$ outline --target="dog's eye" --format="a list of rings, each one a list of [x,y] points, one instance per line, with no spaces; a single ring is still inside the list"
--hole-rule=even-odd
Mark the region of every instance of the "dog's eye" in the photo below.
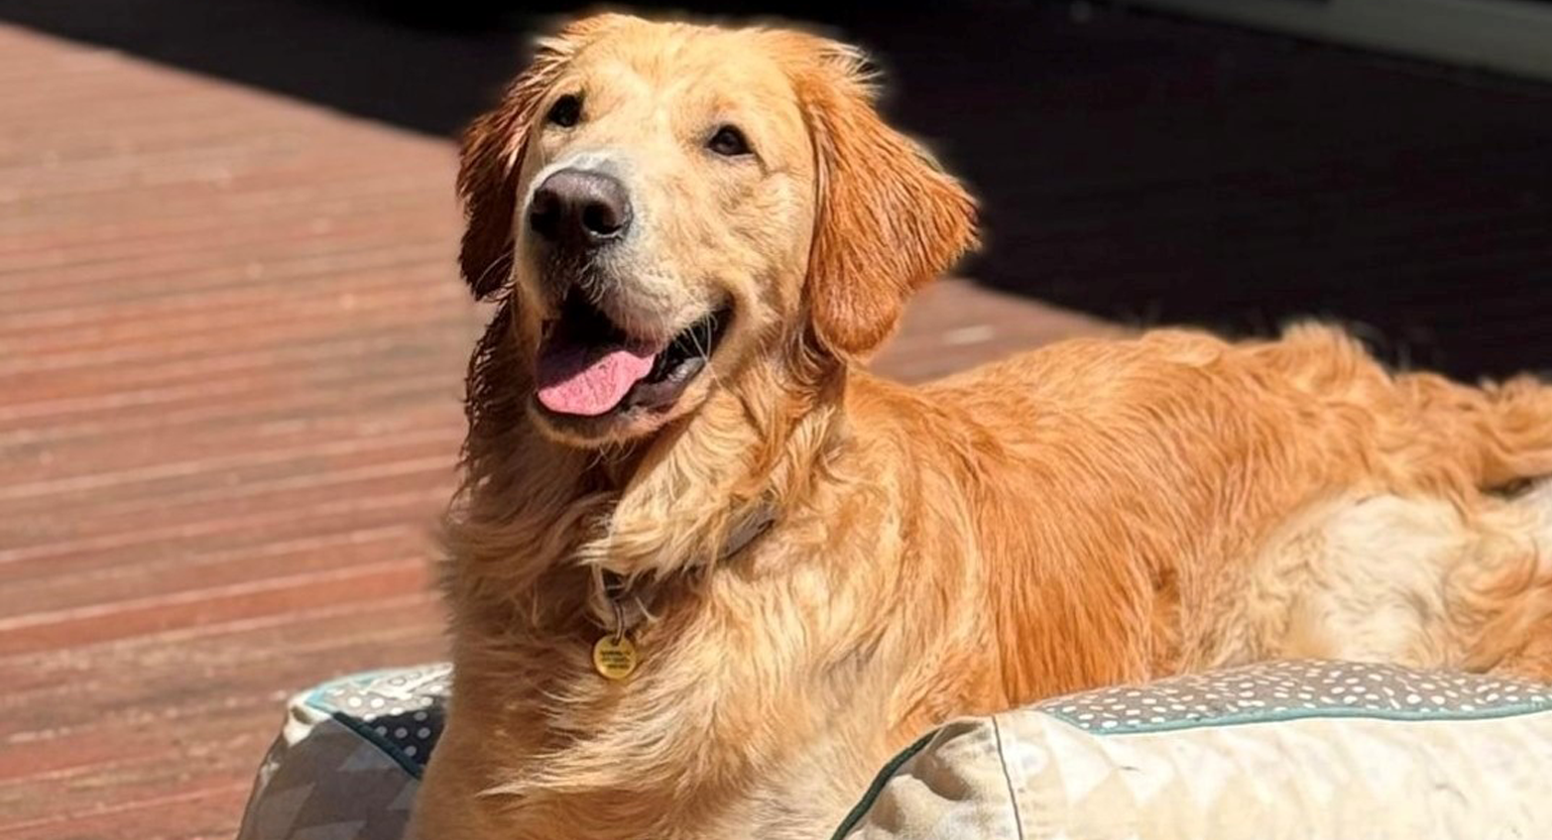
[[[749,154],[751,150],[746,137],[736,126],[724,125],[715,132],[708,142],[707,147],[717,154],[731,157]]]
[[[560,97],[551,107],[545,119],[548,123],[563,127],[572,127],[581,119],[582,101],[580,96],[568,94]]]

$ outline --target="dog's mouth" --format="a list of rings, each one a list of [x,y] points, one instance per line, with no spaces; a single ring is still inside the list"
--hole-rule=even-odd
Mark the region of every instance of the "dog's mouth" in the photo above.
[[[705,368],[731,321],[731,307],[724,306],[707,313],[664,345],[655,345],[634,337],[611,320],[579,289],[573,289],[564,302],[557,317],[546,323],[537,361],[537,401],[552,414],[577,417],[596,417],[635,410],[665,410],[673,405],[693,379]]]

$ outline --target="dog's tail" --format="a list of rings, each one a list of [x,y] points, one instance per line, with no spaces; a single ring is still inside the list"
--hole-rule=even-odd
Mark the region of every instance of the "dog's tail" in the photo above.
[[[1428,435],[1461,461],[1479,489],[1509,488],[1539,478],[1552,476],[1552,386],[1534,376],[1523,376],[1504,382],[1475,387],[1464,386],[1434,374],[1414,373],[1398,376],[1396,382]]]

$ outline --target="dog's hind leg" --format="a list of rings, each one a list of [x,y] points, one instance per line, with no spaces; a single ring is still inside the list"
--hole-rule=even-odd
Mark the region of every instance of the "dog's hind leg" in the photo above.
[[[1480,490],[1499,492],[1478,498],[1471,521],[1461,520],[1462,532],[1476,535],[1460,544],[1460,556],[1449,560],[1443,581],[1449,616],[1444,629],[1455,645],[1466,644],[1454,665],[1475,670],[1489,670],[1552,683],[1552,479],[1552,387],[1530,375],[1482,388],[1465,387],[1429,373],[1397,376],[1396,384],[1417,413],[1441,461],[1452,460],[1468,472],[1460,477]]]
[[[1483,631],[1477,647],[1479,654],[1492,661],[1491,671],[1552,684],[1552,481],[1543,481],[1533,489],[1507,501],[1526,522],[1528,549],[1534,559],[1517,575],[1511,573],[1481,594],[1490,601],[1497,598],[1500,614]]]
[[[1384,495],[1338,502],[1310,512],[1303,524],[1269,546],[1250,579],[1241,619],[1256,642],[1227,661],[1263,658],[1317,658],[1398,663],[1415,667],[1501,672],[1552,683],[1552,482],[1514,498],[1483,497],[1469,514],[1442,499]]]

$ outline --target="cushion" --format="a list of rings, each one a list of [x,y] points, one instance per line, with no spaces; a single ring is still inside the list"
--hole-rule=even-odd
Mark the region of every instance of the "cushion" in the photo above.
[[[1541,686],[1492,677],[1415,671],[1391,666],[1303,662],[1268,664],[1069,695],[1003,714],[955,721],[923,737],[887,765],[835,833],[836,840],[924,840],[934,838],[1217,840],[1221,838],[1552,838],[1552,692]],[[263,761],[237,840],[401,839],[424,765],[441,730],[450,669],[446,664],[352,675],[293,697],[284,729]]]
[[[359,674],[330,682],[292,697],[283,730],[263,760],[237,836],[240,840],[398,840],[403,836],[426,761],[441,731],[451,668],[446,663],[411,668]]]
[[[1544,686],[1482,676],[1422,672],[1389,666],[1307,662],[1271,664],[1099,690],[1046,701],[1022,710],[952,723],[921,739],[888,765],[834,836],[851,840],[982,838],[986,840],[1296,838],[1423,840],[1427,838],[1552,838],[1552,696]]]

